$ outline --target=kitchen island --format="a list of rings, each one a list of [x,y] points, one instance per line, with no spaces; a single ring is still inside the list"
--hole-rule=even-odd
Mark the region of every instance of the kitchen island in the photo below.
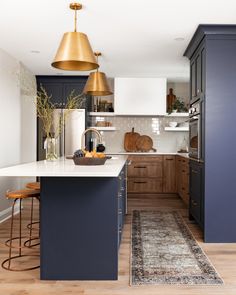
[[[106,161],[105,165],[99,166],[75,166],[72,160],[67,160],[63,158],[53,162],[45,161],[36,162],[0,169],[0,176],[19,177],[33,176],[40,177],[41,187],[41,192],[40,196],[41,202],[40,214],[41,230],[40,263],[41,267],[40,276],[42,280],[116,280],[118,276],[118,254],[126,208],[126,156],[117,156]]]

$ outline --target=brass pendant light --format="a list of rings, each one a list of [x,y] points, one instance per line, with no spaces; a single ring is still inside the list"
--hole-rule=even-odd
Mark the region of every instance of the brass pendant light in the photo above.
[[[64,70],[75,71],[86,71],[96,69],[98,68],[98,64],[95,58],[90,44],[87,35],[83,33],[77,31],[77,11],[82,9],[82,5],[78,3],[71,3],[69,8],[75,11],[75,15],[74,19],[75,25],[74,32],[69,32],[65,33],[62,39],[56,55],[54,60],[51,65],[56,68]]]
[[[113,94],[107,80],[105,73],[98,71],[98,68],[96,72],[94,72],[90,73],[90,74],[87,81],[83,91],[83,93],[94,96],[104,96],[111,95]],[[100,52],[95,52],[94,54],[97,58],[97,63],[98,61],[98,57],[102,55],[101,54]]]

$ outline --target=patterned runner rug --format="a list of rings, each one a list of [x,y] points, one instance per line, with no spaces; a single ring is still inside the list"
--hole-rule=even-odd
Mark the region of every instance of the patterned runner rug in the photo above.
[[[176,211],[133,211],[132,224],[132,251],[131,274],[131,285],[159,284],[187,284],[192,285],[197,284],[210,285],[223,284],[222,280],[198,244],[185,224],[180,214]]]

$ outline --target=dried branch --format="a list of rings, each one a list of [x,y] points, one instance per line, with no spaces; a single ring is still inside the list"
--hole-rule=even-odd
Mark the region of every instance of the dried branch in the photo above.
[[[73,109],[77,109],[82,107],[84,103],[86,98],[83,94],[77,95],[73,94],[76,92],[73,89],[71,93],[70,93],[67,99],[67,102],[65,108],[64,115],[63,117],[63,113],[59,114],[57,122],[53,117],[53,113],[56,108],[56,104],[53,104],[51,101],[52,95],[49,96],[46,91],[43,87],[44,86],[40,85],[40,89],[37,93],[36,102],[37,116],[42,120],[43,128],[45,132],[47,137],[50,137],[53,132],[55,137],[57,137],[61,133],[67,117],[69,113],[69,111]]]

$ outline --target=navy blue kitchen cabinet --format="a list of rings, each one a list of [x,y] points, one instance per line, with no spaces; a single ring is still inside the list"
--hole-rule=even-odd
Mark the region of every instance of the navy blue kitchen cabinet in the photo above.
[[[190,65],[190,105],[199,99],[202,99],[205,95],[205,44],[206,43],[202,42],[191,58]]]
[[[119,181],[118,200],[118,242],[119,246],[121,241],[122,235],[122,231],[124,224],[125,215],[127,212],[127,166],[124,166],[119,176]]]
[[[190,180],[189,178],[190,186],[190,195],[189,210],[190,216],[194,218],[198,223],[203,230],[204,224],[204,167],[203,163],[199,163],[196,161],[190,160],[189,163],[189,174]]]
[[[41,238],[40,251],[41,255],[40,272],[41,279],[46,280],[117,280],[118,276],[118,260],[119,248],[126,209],[126,166],[124,166],[119,176],[115,177],[41,177]]]
[[[235,172],[236,162],[236,144],[235,117],[236,101],[235,97],[236,65],[236,25],[199,25],[184,54],[190,61],[191,88],[190,97],[190,105],[195,101],[199,100],[202,105],[201,143],[202,163],[198,166],[194,164],[190,164],[190,197],[193,201],[190,208],[190,213],[203,229],[205,242],[236,242],[236,232],[235,230],[236,218],[235,210],[236,206],[236,200],[235,196],[236,188],[236,176]],[[196,175],[193,174],[197,171]]]
[[[88,76],[36,76],[37,86],[38,91],[41,85],[44,87],[48,94],[52,96],[52,102],[58,106],[58,108],[64,108],[66,105],[67,99],[72,90],[73,90],[76,95],[82,94],[83,90],[84,87],[87,80]],[[91,97],[87,96],[87,100],[85,106],[84,104],[84,108],[91,108],[92,103],[89,101],[91,101]],[[91,111],[91,109],[88,110]]]
[[[45,89],[47,93],[51,98],[52,103],[56,105],[56,107],[62,109],[66,107],[67,99],[73,90],[75,95],[79,95],[82,94],[85,84],[87,80],[88,76],[36,76],[37,86],[37,90],[41,90],[40,89],[41,84],[44,89]],[[45,159],[45,152],[42,145],[44,141],[45,137],[44,131],[42,129],[39,118],[37,120],[37,160]],[[85,114],[86,118],[85,123],[85,128],[91,127],[92,122],[92,118],[88,114],[92,109],[92,97],[86,94],[84,102],[81,108],[85,109]],[[90,132],[89,134],[86,134],[86,145],[87,147],[91,136]]]

